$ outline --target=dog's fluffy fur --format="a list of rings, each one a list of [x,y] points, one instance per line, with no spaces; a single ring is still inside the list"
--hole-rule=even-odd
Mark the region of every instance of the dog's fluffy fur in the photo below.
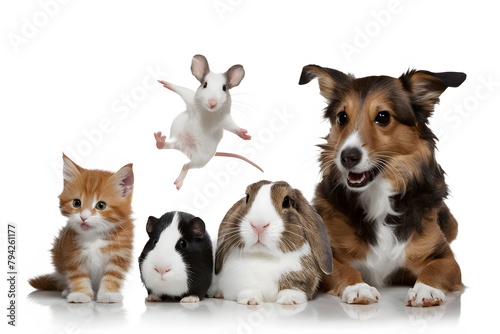
[[[464,73],[451,72],[439,73],[411,70],[399,77],[375,76],[356,78],[336,70],[308,64],[303,69],[299,84],[305,84],[317,77],[321,94],[328,102],[323,116],[331,122],[331,131],[326,137],[326,144],[321,145],[320,165],[322,170],[322,180],[317,186],[313,204],[323,219],[329,235],[334,257],[333,273],[324,278],[324,287],[330,294],[338,296],[348,303],[371,303],[379,301],[379,294],[376,287],[393,284],[413,284],[404,301],[410,306],[428,306],[439,305],[444,301],[446,293],[462,289],[461,273],[449,244],[457,236],[457,223],[444,202],[448,194],[443,171],[435,158],[435,137],[427,123],[441,94],[447,87],[457,87],[467,78]]]

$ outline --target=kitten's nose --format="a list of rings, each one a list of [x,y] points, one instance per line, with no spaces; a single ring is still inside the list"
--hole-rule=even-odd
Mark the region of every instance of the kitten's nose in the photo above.
[[[83,223],[84,222],[88,219],[81,216],[80,217]]]

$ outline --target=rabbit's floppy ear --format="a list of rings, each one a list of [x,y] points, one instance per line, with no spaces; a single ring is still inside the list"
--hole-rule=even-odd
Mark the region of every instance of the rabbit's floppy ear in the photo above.
[[[246,198],[242,198],[231,207],[224,217],[219,227],[215,260],[215,274],[217,275],[222,269],[223,264],[228,254],[235,248],[240,247],[241,243],[239,235],[239,222],[243,215],[244,208],[246,203]]]
[[[333,257],[328,235],[322,219],[321,217],[306,199],[299,190],[294,189],[297,201],[296,206],[296,210],[300,213],[305,232],[305,236],[310,245],[313,255],[324,274],[330,274],[333,270]]]

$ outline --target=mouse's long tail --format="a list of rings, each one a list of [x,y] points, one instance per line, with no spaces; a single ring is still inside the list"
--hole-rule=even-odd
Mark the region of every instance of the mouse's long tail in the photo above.
[[[231,153],[221,152],[217,152],[216,151],[215,156],[228,157],[237,158],[242,160],[250,164],[258,169],[262,172],[264,172],[263,169],[253,162],[246,158],[240,155]]]

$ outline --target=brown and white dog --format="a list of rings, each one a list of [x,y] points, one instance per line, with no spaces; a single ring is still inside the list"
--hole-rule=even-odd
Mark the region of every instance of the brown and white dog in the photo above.
[[[329,235],[334,258],[333,273],[324,278],[324,290],[348,303],[367,304],[377,302],[380,297],[376,287],[396,284],[413,285],[406,295],[405,302],[408,306],[431,306],[443,304],[446,293],[462,290],[461,272],[449,244],[457,236],[457,223],[444,201],[448,193],[443,171],[435,157],[435,137],[427,122],[446,87],[458,87],[466,78],[465,73],[451,72],[438,73],[410,70],[397,79],[385,75],[355,78],[340,71],[309,64],[303,68],[299,84],[305,84],[317,77],[321,94],[328,102],[323,116],[331,122],[331,129],[322,148],[320,159],[322,178],[316,189],[313,204],[323,219]]]

